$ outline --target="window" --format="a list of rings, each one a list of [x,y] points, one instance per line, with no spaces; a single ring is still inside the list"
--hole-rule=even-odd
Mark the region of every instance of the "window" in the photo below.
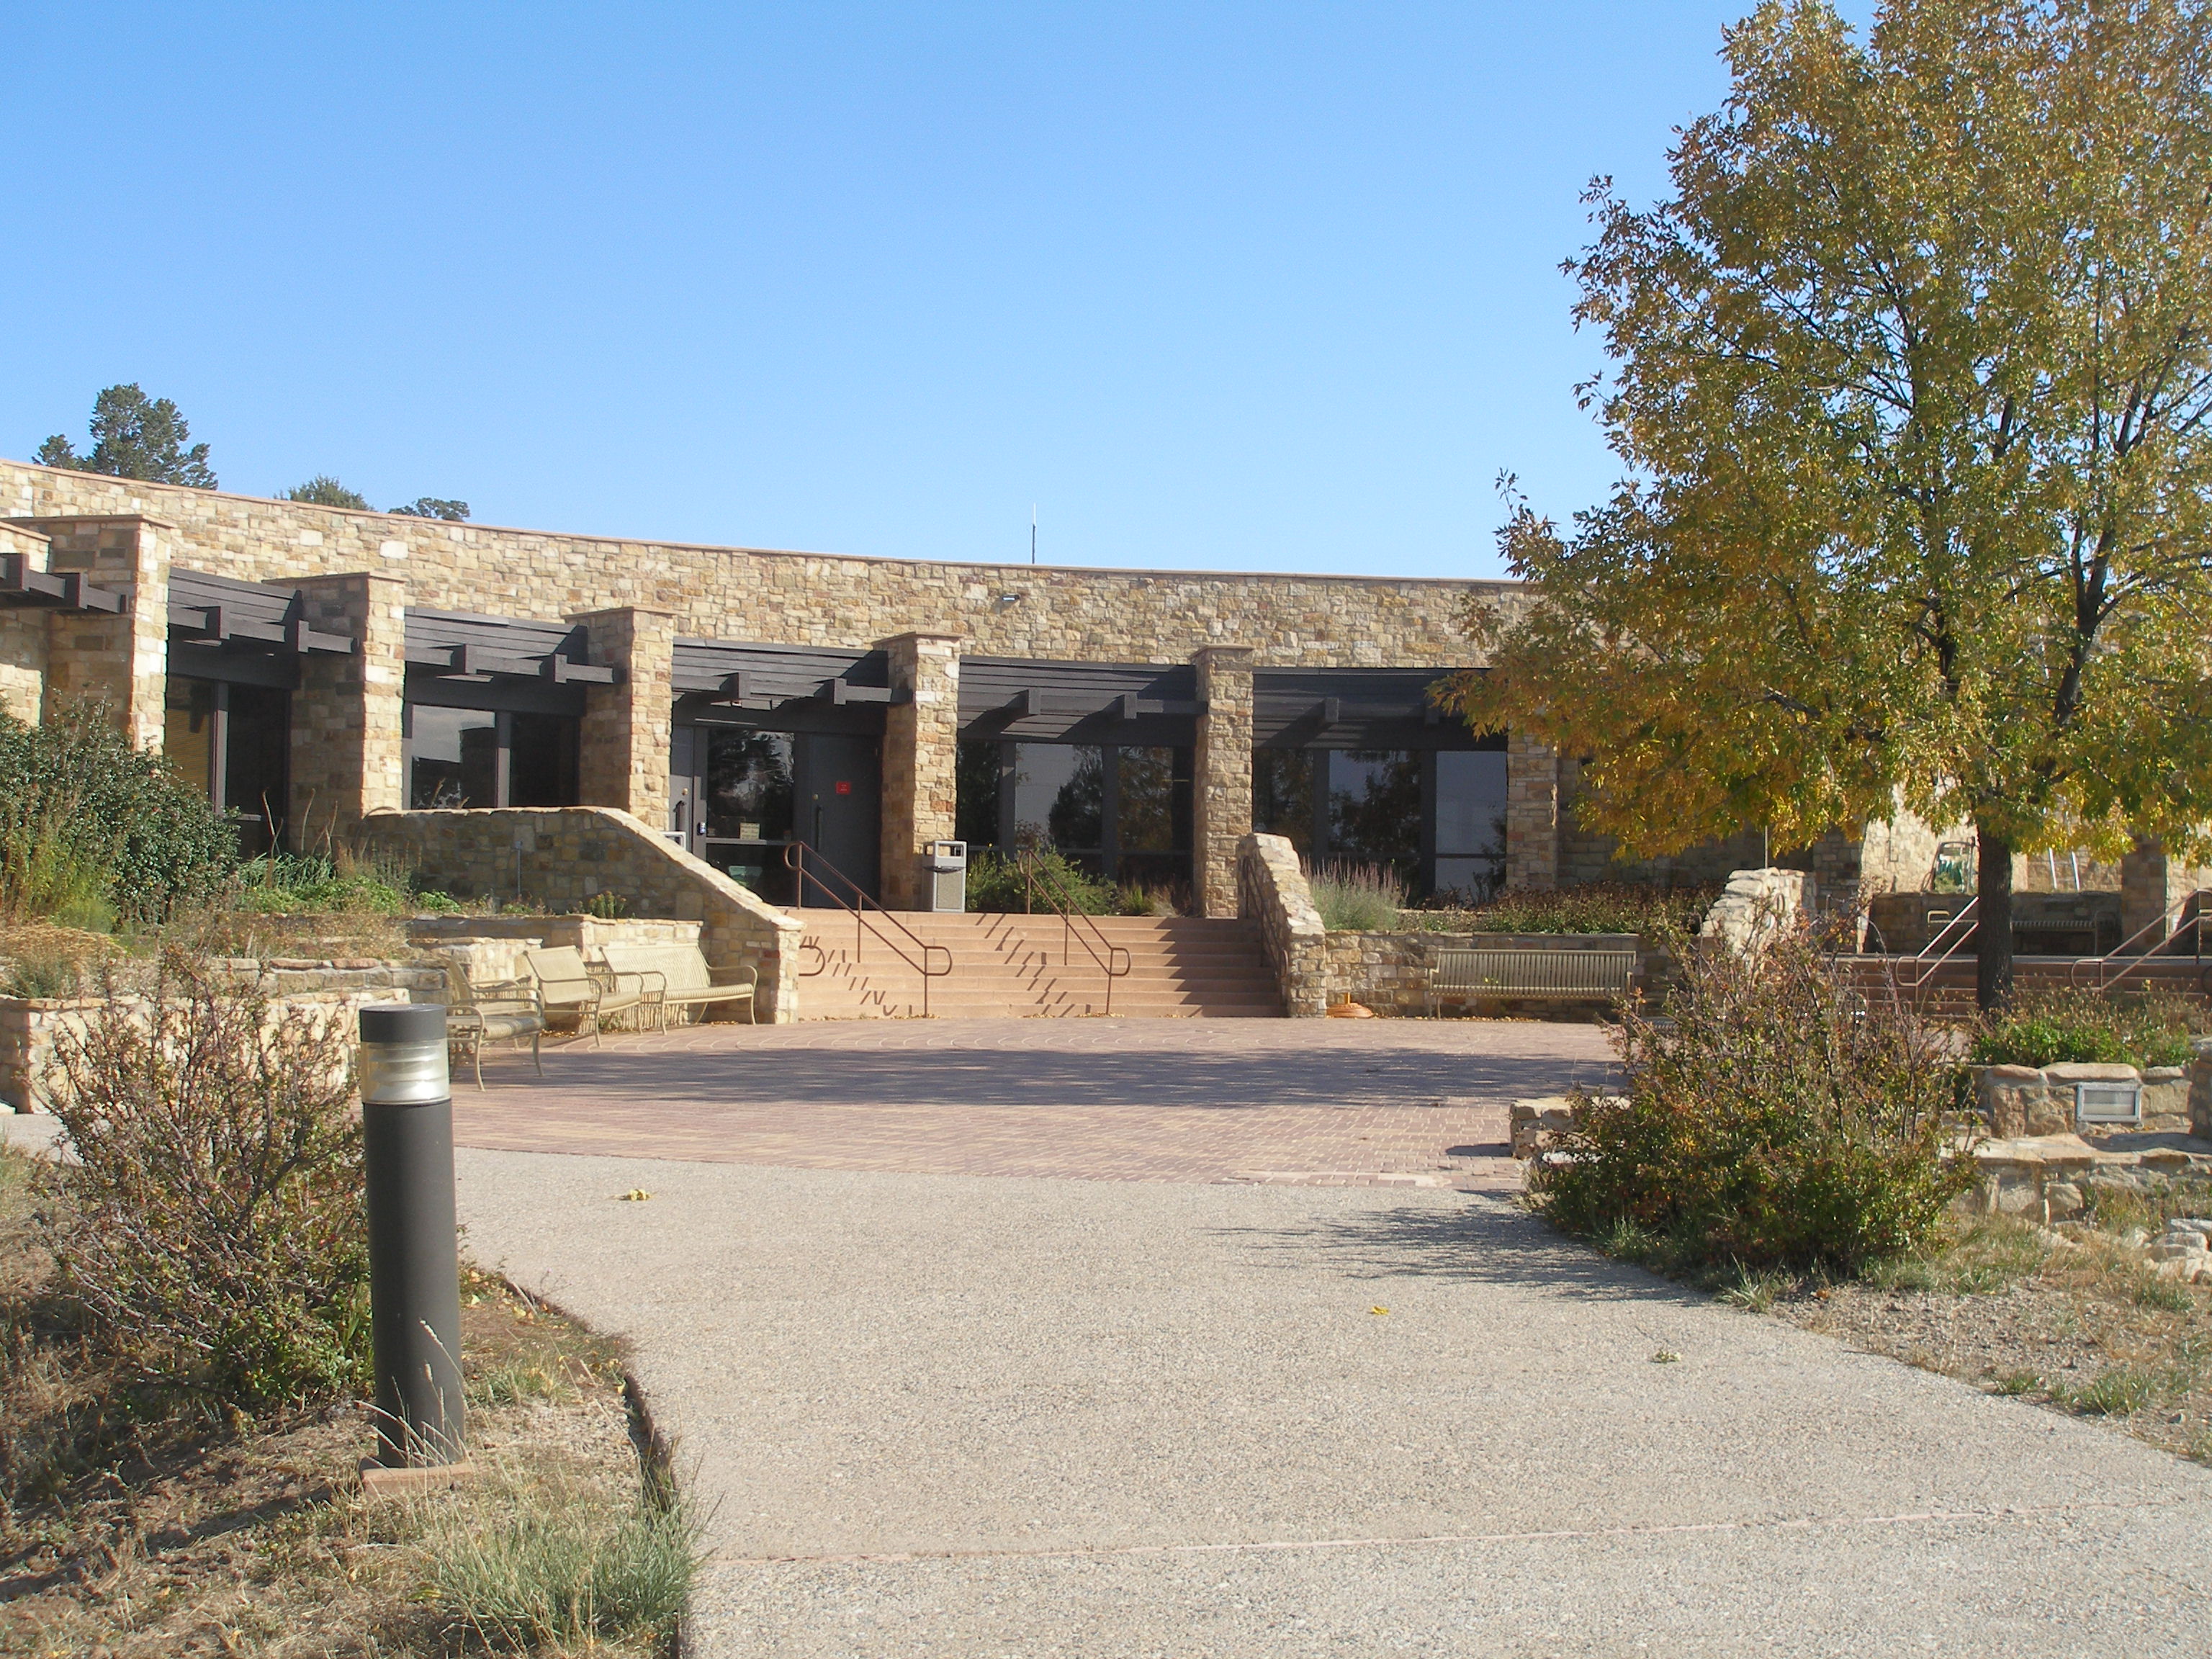
[[[1008,851],[1023,844],[1048,844],[1093,874],[1150,886],[1170,886],[1189,881],[1192,830],[1192,750],[1168,745],[1109,745],[978,741],[962,744],[957,770],[956,829],[971,848]]]
[[[577,803],[577,720],[568,716],[444,707],[409,702],[404,709],[409,804],[413,810],[569,805]]]
[[[1257,750],[1253,755],[1253,822],[1255,830],[1285,836],[1308,863],[1388,866],[1419,893],[1455,892],[1474,901],[1487,900],[1502,887],[1504,873],[1507,757],[1501,746],[1478,750]]]
[[[1433,890],[1456,892],[1478,903],[1493,898],[1503,885],[1506,848],[1507,757],[1496,750],[1439,751],[1433,757],[1437,771]]]
[[[172,676],[166,685],[164,751],[180,772],[206,791],[215,809],[232,814],[237,823],[242,852],[253,856],[270,850],[281,837],[285,814],[289,771],[289,692],[278,688]]]

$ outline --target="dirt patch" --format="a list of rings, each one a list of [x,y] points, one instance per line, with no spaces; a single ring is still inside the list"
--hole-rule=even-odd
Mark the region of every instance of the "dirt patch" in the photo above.
[[[1979,1222],[1944,1249],[1922,1261],[1897,1264],[1873,1281],[1818,1285],[1778,1284],[1731,1293],[1731,1299],[1765,1305],[1779,1316],[1860,1347],[2075,1414],[2095,1417],[2163,1449],[2212,1462],[2212,1288],[2159,1279],[2128,1236],[2085,1225],[2050,1231],[2005,1218]]]

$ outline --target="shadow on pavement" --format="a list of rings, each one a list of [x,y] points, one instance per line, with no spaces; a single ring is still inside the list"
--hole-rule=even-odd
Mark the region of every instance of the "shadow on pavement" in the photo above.
[[[570,1049],[546,1054],[548,1076],[540,1081],[526,1066],[501,1064],[493,1099],[514,1091],[587,1094],[596,1100],[665,1103],[1018,1106],[1180,1106],[1212,1109],[1292,1107],[1462,1105],[1563,1091],[1580,1081],[1599,1087],[1611,1070],[1609,1062],[1547,1056],[1470,1055],[1418,1050],[1277,1050],[1238,1054],[1160,1052],[1063,1054],[1005,1049],[936,1049],[907,1053],[806,1049],[647,1051]]]
[[[1708,1297],[1638,1267],[1614,1261],[1553,1229],[1539,1218],[1506,1202],[1471,1195],[1463,1203],[1406,1205],[1319,1218],[1295,1227],[1220,1229],[1216,1235],[1281,1254],[1271,1266],[1310,1272],[1317,1257],[1347,1278],[1360,1280],[1425,1278],[1511,1285],[1604,1299],[1704,1304]]]

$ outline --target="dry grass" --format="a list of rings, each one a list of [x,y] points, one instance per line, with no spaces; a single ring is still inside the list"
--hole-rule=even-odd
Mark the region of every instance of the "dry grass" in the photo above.
[[[2102,1226],[2069,1226],[2054,1234],[2010,1218],[1991,1218],[1967,1226],[1944,1248],[1852,1284],[1785,1284],[1769,1299],[1773,1312],[1808,1328],[2008,1395],[2024,1396],[2068,1412],[2105,1419],[2137,1438],[2178,1454],[2212,1462],[2212,1289],[2156,1278],[2124,1235],[2134,1219],[2114,1211]]]
[[[664,1462],[641,1458],[623,1385],[622,1349],[486,1275],[471,1273],[465,1286],[464,1349],[472,1456],[492,1472],[481,1489],[453,1498],[371,1510],[360,1497],[356,1468],[375,1442],[368,1419],[356,1405],[257,1421],[216,1419],[128,1399],[59,1310],[40,1302],[46,1272],[27,1227],[27,1158],[0,1152],[0,1290],[8,1345],[0,1382],[0,1436],[9,1487],[0,1525],[0,1654],[146,1659],[171,1655],[255,1655],[274,1659],[346,1659],[528,1650],[641,1658],[666,1650],[665,1637],[645,1635],[514,1640],[472,1619],[448,1582],[456,1537],[509,1543],[501,1559],[556,1581],[562,1560],[634,1557],[642,1528],[659,1553],[646,1564],[661,1577],[689,1571],[690,1522],[645,1500],[668,1489]]]

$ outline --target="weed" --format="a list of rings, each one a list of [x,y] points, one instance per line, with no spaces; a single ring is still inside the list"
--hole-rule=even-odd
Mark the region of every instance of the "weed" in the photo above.
[[[1738,1266],[1732,1280],[1717,1292],[1718,1301],[1748,1312],[1764,1314],[1771,1310],[1778,1296],[1792,1287],[1792,1281],[1779,1273],[1753,1272]]]
[[[2003,1374],[1996,1379],[1992,1388],[1992,1392],[2008,1396],[2021,1396],[2040,1391],[2045,1385],[2039,1374],[2027,1370],[2014,1370]]]
[[[587,898],[584,907],[585,913],[602,920],[612,921],[623,919],[629,912],[629,902],[624,895],[612,890],[605,890]]]
[[[491,1462],[487,1477],[477,1488],[418,1506],[412,1527],[425,1571],[424,1594],[454,1633],[513,1650],[665,1634],[675,1627],[702,1560],[701,1525],[684,1499],[653,1485],[646,1499],[623,1498],[559,1466]]]
[[[471,1404],[489,1407],[568,1399],[575,1394],[574,1386],[543,1364],[508,1358],[478,1368],[468,1379],[467,1395]]]
[[[2128,1364],[2107,1368],[2083,1388],[2053,1393],[2056,1399],[2085,1413],[2123,1417],[2142,1409],[2151,1402],[2158,1391],[2155,1379],[2142,1369]]]

